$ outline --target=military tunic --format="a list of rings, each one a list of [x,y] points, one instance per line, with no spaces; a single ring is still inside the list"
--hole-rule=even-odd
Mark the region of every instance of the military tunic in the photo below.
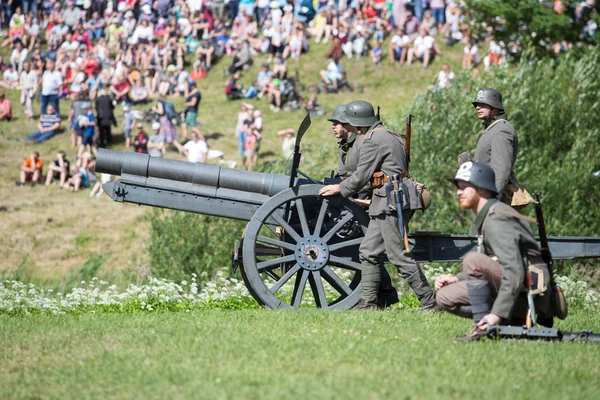
[[[384,261],[386,253],[390,262],[395,265],[401,276],[407,280],[417,295],[423,306],[428,307],[434,304],[434,295],[422,272],[414,260],[404,254],[403,240],[398,229],[396,211],[392,214],[387,205],[385,188],[373,188],[373,195],[369,211],[371,219],[366,235],[360,247],[360,257],[362,268],[362,299],[366,302],[376,302],[377,292],[381,279],[381,272],[379,267]],[[396,174],[401,175],[406,169],[406,159],[403,139],[382,126],[381,122],[376,122],[368,131],[360,140],[357,153],[356,170],[340,184],[340,192],[342,196],[349,197],[360,192],[365,186],[370,185],[371,178],[375,172],[382,171],[386,176]]]
[[[436,300],[439,307],[459,314],[460,306],[470,305],[466,282],[471,279],[486,280],[490,283],[493,303],[490,312],[500,317],[505,321],[510,321],[514,316],[520,324],[525,317],[528,309],[526,281],[527,267],[527,261],[535,265],[539,265],[543,263],[539,246],[527,222],[511,207],[499,201],[492,199],[488,209],[484,208],[476,218],[471,227],[471,235],[482,235],[483,241],[483,254],[475,252],[468,253],[463,262],[463,272],[458,275],[459,282],[442,287],[436,294]]]
[[[506,188],[508,184],[517,183],[516,177],[513,169],[518,150],[518,139],[517,132],[507,118],[506,114],[502,113],[495,120],[485,126],[484,132],[477,144],[474,157],[479,162],[489,165],[495,171],[495,184],[501,200],[509,205],[512,197],[512,192]]]
[[[339,141],[339,166],[337,176],[343,179],[348,178],[357,169],[358,163],[359,150],[361,145],[364,140],[364,135],[356,136],[353,132],[347,141],[343,139]],[[396,289],[392,286],[391,277],[382,262],[379,266],[381,275],[381,279],[377,294],[378,302],[382,307],[398,301],[398,297]],[[359,199],[371,199],[373,187],[369,183],[363,187],[358,195]]]

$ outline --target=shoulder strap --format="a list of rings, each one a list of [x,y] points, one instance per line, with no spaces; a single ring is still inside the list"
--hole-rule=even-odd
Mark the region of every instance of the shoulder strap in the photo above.
[[[537,223],[536,219],[531,217],[525,216],[517,212],[513,212],[504,210],[492,210],[487,214],[490,215],[495,213],[496,214],[502,214],[506,215],[526,221],[532,223]]]
[[[495,120],[491,123],[490,124],[486,129],[485,127],[485,131],[489,130],[490,129],[498,123],[502,121],[506,121],[502,119],[497,119]]]

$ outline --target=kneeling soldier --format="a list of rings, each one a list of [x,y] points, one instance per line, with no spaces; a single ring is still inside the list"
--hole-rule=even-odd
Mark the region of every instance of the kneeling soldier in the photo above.
[[[507,323],[523,325],[528,311],[527,289],[526,280],[528,264],[545,268],[539,246],[527,222],[529,218],[518,213],[508,205],[498,200],[494,171],[486,164],[475,162],[467,162],[461,165],[453,181],[457,185],[460,207],[472,210],[475,215],[470,234],[479,236],[478,252],[469,252],[462,262],[462,273],[456,276],[444,275],[437,277],[435,282],[437,307],[464,317],[473,317],[475,327],[458,341],[470,341],[477,340],[485,335],[488,327]]]

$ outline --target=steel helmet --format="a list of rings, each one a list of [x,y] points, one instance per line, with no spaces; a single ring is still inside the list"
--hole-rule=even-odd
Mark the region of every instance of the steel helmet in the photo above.
[[[375,111],[373,107],[370,103],[360,100],[350,102],[346,107],[345,116],[345,121],[341,121],[349,124],[355,127],[369,127],[380,120],[375,116]]]
[[[331,118],[328,119],[328,121],[333,122],[340,122],[342,123],[347,122],[344,116],[346,109],[347,106],[344,104],[338,106],[333,110]]]
[[[488,190],[496,194],[498,193],[495,184],[495,174],[492,168],[485,164],[477,162],[470,162],[470,161],[462,164],[459,168],[454,179],[452,180],[458,187],[458,181],[464,181],[470,183],[474,186]]]
[[[479,104],[485,104],[491,107],[504,111],[502,100],[502,94],[498,90],[491,88],[483,88],[478,91],[476,98],[472,103],[475,108]]]

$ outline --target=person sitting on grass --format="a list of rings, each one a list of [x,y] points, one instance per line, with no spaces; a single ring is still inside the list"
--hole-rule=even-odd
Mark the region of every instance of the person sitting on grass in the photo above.
[[[407,65],[411,65],[414,58],[416,57],[423,62],[423,69],[427,69],[428,66],[432,58],[436,55],[441,55],[441,51],[435,42],[435,39],[427,33],[426,29],[422,27],[423,28],[419,28],[419,35],[415,39],[413,43],[415,46],[409,49],[407,59]]]
[[[372,48],[370,52],[372,62],[376,65],[378,65],[381,61],[382,56],[383,52],[382,42],[380,41],[376,41]]]
[[[0,121],[11,121],[12,117],[12,105],[10,101],[11,100],[6,99],[4,92],[0,92]]]
[[[147,104],[149,101],[150,94],[146,86],[145,87],[141,79],[142,78],[138,78],[135,86],[131,90],[129,95],[132,105],[138,105]]]
[[[242,76],[242,71],[237,71],[226,81],[225,94],[229,100],[234,100],[241,99],[245,97],[241,86],[238,85],[237,82]]]
[[[31,182],[31,186],[34,187],[38,183],[42,183],[43,179],[43,162],[40,158],[39,152],[35,151],[23,162],[21,167],[20,176],[20,180],[15,182],[17,186],[23,186],[27,182]]]
[[[16,89],[19,84],[19,75],[18,73],[12,64],[8,64],[6,69],[3,74],[3,79],[0,83],[0,87],[11,89]]]
[[[91,153],[89,152],[84,152],[81,157],[78,158],[77,163],[77,172],[70,178],[67,181],[63,187],[65,189],[69,189],[74,192],[76,192],[81,188],[88,188],[94,185],[97,181],[95,173],[95,162]]]
[[[57,152],[57,159],[53,163],[49,165],[48,172],[45,185],[49,186],[56,177],[58,176],[61,189],[70,176],[70,163],[68,160],[64,151],[61,150]]]
[[[56,111],[55,107],[50,103],[47,107],[47,113],[40,115],[40,119],[38,125],[38,131],[35,132],[28,137],[27,140],[37,143],[41,143],[51,138],[58,133],[61,125],[61,120],[60,116]]]
[[[332,85],[334,89],[338,89],[337,88],[338,83],[342,77],[341,71],[339,66],[335,59],[330,58],[328,62],[326,70],[321,70],[320,73],[321,77],[326,84]]]

